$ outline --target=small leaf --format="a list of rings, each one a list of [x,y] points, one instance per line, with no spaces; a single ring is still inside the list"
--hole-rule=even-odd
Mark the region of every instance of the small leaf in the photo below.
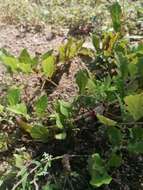
[[[97,152],[95,155],[94,153],[88,161],[89,171],[89,172],[91,176],[90,184],[95,187],[99,187],[105,184],[110,184],[111,180],[112,182],[112,177],[108,175],[108,174],[104,165],[104,163],[99,154]]]
[[[100,40],[99,36],[98,36],[95,34],[93,34],[92,37],[92,42],[94,46],[94,47],[98,52],[100,49]]]
[[[32,58],[27,50],[28,49],[23,49],[20,54],[19,58],[18,58],[20,63],[23,63],[23,65],[29,65],[29,68],[33,67],[32,66],[36,65],[38,61],[36,57]],[[20,67],[22,71],[22,64],[20,64]]]
[[[64,140],[66,138],[67,134],[64,132],[62,133],[60,133],[55,135],[55,139],[60,140]]]
[[[42,65],[44,73],[48,78],[51,78],[52,77],[54,73],[56,68],[55,63],[55,57],[51,55],[52,56],[47,57],[46,59],[42,61]]]
[[[16,118],[16,121],[20,128],[26,132],[29,133],[31,133],[31,131],[33,127],[33,126],[25,122],[21,119],[20,118]]]
[[[12,72],[16,72],[19,67],[19,62],[15,57],[9,56],[3,56],[2,58],[2,62],[11,69]]]
[[[71,112],[71,104],[62,100],[57,101],[59,102],[60,110],[60,111],[64,116],[69,117]]]
[[[15,166],[20,169],[24,166],[26,161],[29,161],[31,159],[30,155],[26,152],[22,152],[22,154],[14,154],[15,162]]]
[[[20,52],[19,60],[21,63],[30,64],[31,64],[32,60],[31,61],[31,57],[27,50],[28,49],[23,49],[21,53]]]
[[[143,139],[143,128],[139,127],[135,128],[133,128],[130,130],[132,138],[134,141],[139,141]]]
[[[38,116],[43,116],[45,113],[48,103],[48,99],[46,95],[41,96],[36,102],[35,107],[36,112]]]
[[[97,118],[98,118],[100,122],[106,126],[116,126],[117,124],[117,122],[106,117],[102,115],[98,114],[97,113]]]
[[[12,88],[8,90],[7,98],[8,102],[9,105],[12,106],[18,104],[20,100],[20,89],[16,88]]]
[[[79,88],[79,92],[82,93],[84,92],[87,84],[88,84],[88,80],[89,78],[87,72],[85,70],[82,70],[78,71],[78,72],[76,76],[76,82]]]
[[[30,132],[31,137],[37,141],[39,141],[45,143],[49,140],[48,136],[49,138],[49,132],[47,128],[41,125],[37,125],[33,127],[32,128]]]
[[[122,12],[121,7],[118,2],[113,3],[110,7],[110,12],[112,20],[114,30],[117,32],[120,32],[121,28],[121,20]]]
[[[119,167],[121,165],[122,161],[122,157],[121,156],[116,154],[117,153],[112,153],[107,165],[110,167]]]
[[[110,142],[110,144],[111,142],[113,146],[119,146],[122,142],[122,134],[119,128],[118,130],[116,127],[112,127],[108,128],[108,135]]]
[[[56,126],[61,129],[65,128],[64,127],[63,124],[63,120],[60,114],[56,113],[55,116],[56,122]]]
[[[127,111],[131,114],[135,121],[136,121],[142,118],[143,116],[143,93],[139,94],[133,95],[130,95],[125,97],[124,99],[126,106]]]
[[[141,141],[139,142],[129,143],[128,148],[129,152],[140,154],[143,154],[143,141]]]
[[[19,65],[19,69],[23,72],[27,74],[30,73],[31,73],[32,69],[30,64],[20,63]]]
[[[25,104],[23,103],[19,103],[21,104],[12,105],[14,106],[9,106],[7,109],[12,112],[19,115],[23,115],[24,117],[28,117],[27,112],[27,108]]]

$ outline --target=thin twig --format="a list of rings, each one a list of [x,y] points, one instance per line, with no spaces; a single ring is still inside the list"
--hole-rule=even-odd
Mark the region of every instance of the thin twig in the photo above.
[[[50,79],[47,78],[45,79],[56,87],[58,87],[58,86],[55,82]]]
[[[37,183],[35,177],[33,180],[34,187],[35,185],[35,190],[39,190],[39,187]]]

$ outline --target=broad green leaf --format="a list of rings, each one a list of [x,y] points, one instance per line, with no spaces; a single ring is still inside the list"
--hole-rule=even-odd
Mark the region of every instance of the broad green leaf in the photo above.
[[[43,142],[47,142],[48,141],[49,133],[48,129],[45,127],[41,125],[37,125],[33,126],[32,125],[25,122],[21,119],[19,118],[16,119],[16,120],[20,128],[26,132],[29,133],[30,136],[37,141]]]
[[[58,128],[63,129],[64,128],[63,124],[63,120],[61,116],[59,115],[61,114],[56,113],[56,124]]]
[[[135,64],[132,62],[131,61],[128,65],[128,70],[132,78],[134,78],[138,72],[137,64]]]
[[[9,54],[6,49],[2,48],[0,48],[0,59],[2,62],[2,58],[5,56],[13,56]]]
[[[33,127],[32,128],[30,132],[31,137],[37,141],[39,141],[45,143],[49,140],[48,136],[49,138],[49,132],[47,128],[41,125],[37,125]]]
[[[67,134],[64,132],[62,133],[60,133],[55,135],[55,139],[60,140],[64,140],[66,138]]]
[[[139,127],[135,127],[137,128],[133,127],[135,128],[130,129],[131,136],[133,140],[134,141],[138,141],[143,140],[143,128]]]
[[[8,102],[9,105],[12,106],[18,104],[20,101],[20,89],[16,88],[12,88],[8,90],[7,98]]]
[[[22,72],[27,73],[25,74],[31,73],[32,69],[30,64],[20,63],[19,64],[19,68]]]
[[[77,45],[73,38],[70,38],[67,43],[66,46],[66,56],[67,60],[68,60],[74,57],[74,55],[75,57],[78,52],[77,46],[75,45]]]
[[[88,82],[89,77],[88,76],[87,72],[85,70],[82,70],[78,71],[78,72],[76,76],[76,82],[79,88],[79,92],[82,93],[85,91],[86,86]]]
[[[22,168],[24,165],[24,161],[25,161],[22,156],[23,155],[15,154],[14,153],[15,162],[15,166],[18,168]]]
[[[94,47],[98,53],[99,49],[100,51],[100,40],[99,36],[98,36],[95,34],[93,34],[92,37],[92,42],[94,46]]]
[[[22,152],[21,154],[15,154],[13,155],[15,159],[15,166],[20,169],[25,165],[25,162],[30,160],[31,159],[30,155],[26,152]]]
[[[108,175],[108,173],[107,172],[103,161],[98,153],[94,154],[90,157],[92,158],[89,158],[88,163],[89,172],[91,176],[90,184],[94,187],[99,187],[105,184],[110,184],[111,180],[112,182],[112,177]]]
[[[130,152],[139,154],[143,154],[143,139],[142,141],[131,143],[128,144],[128,149]]]
[[[2,62],[8,67],[10,68],[12,72],[16,72],[19,67],[19,62],[15,57],[9,56],[3,56],[2,58]]]
[[[110,142],[113,146],[117,146],[118,147],[122,142],[122,134],[120,130],[121,129],[119,129],[115,127],[111,127],[109,128],[108,129],[108,135]]]
[[[112,20],[114,30],[117,32],[120,32],[121,30],[121,20],[122,12],[120,4],[117,2],[113,3],[110,7],[110,12]]]
[[[40,97],[36,102],[35,106],[35,110],[37,115],[40,116],[44,115],[48,104],[48,99],[46,95],[44,95]]]
[[[122,54],[124,53],[118,52],[116,53],[117,65],[118,69],[118,73],[121,78],[123,78],[124,81],[128,76],[129,68],[128,70],[129,61],[128,63],[128,58],[124,55]]]
[[[19,103],[21,104],[12,105],[14,106],[9,106],[7,109],[12,112],[19,115],[23,115],[24,117],[28,117],[27,112],[27,108],[25,104],[23,103]]]
[[[71,112],[71,104],[62,100],[57,101],[59,102],[60,110],[60,111],[64,116],[69,117]]]
[[[61,62],[65,62],[66,60],[66,50],[65,45],[61,46],[59,48],[59,58]]]
[[[21,63],[24,63],[22,64],[24,65],[29,65],[30,68],[38,63],[38,61],[36,57],[32,58],[27,50],[28,49],[23,49],[20,54],[19,59],[18,57],[20,64]],[[22,69],[22,68],[21,64],[20,65],[21,71]]]
[[[55,57],[51,55],[52,56],[47,57],[46,59],[42,61],[42,66],[44,74],[49,78],[51,78],[53,75],[56,69],[55,62]]]
[[[88,93],[89,91],[92,95],[93,94],[97,92],[97,87],[96,83],[93,79],[89,78],[91,79],[88,79],[86,86],[86,88],[88,89]]]
[[[112,153],[110,158],[107,164],[109,168],[110,167],[119,167],[122,163],[122,157],[121,156],[116,154],[117,153]]]
[[[27,50],[28,49],[23,49],[21,53],[20,52],[19,60],[21,63],[30,64],[32,63],[31,57]]]
[[[130,95],[125,97],[124,99],[126,106],[127,111],[131,114],[135,121],[136,121],[142,118],[143,116],[143,93],[139,94],[133,95]]]
[[[116,126],[117,124],[117,122],[106,117],[102,115],[98,114],[97,113],[97,117],[101,123],[107,126]]]

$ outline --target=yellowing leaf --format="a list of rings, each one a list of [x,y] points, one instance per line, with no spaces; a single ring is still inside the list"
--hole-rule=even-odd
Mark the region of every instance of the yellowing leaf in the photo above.
[[[20,118],[16,118],[16,120],[20,128],[24,130],[26,132],[30,133],[33,127],[33,126],[25,122],[21,119]]]
[[[44,126],[40,125],[37,125],[33,127],[32,128],[30,132],[31,137],[37,141],[42,142],[44,143],[48,141],[49,140],[48,136],[49,138],[49,133],[48,129]]]
[[[98,114],[97,113],[97,117],[101,123],[107,126],[116,126],[117,122],[106,117],[102,115]]]
[[[49,78],[51,78],[53,75],[56,69],[55,62],[55,57],[51,55],[52,56],[47,57],[44,61],[43,59],[42,66],[43,70],[45,75]]]
[[[130,95],[125,97],[124,99],[126,106],[127,111],[131,114],[135,121],[136,121],[142,118],[143,116],[143,93],[139,94],[133,95]]]

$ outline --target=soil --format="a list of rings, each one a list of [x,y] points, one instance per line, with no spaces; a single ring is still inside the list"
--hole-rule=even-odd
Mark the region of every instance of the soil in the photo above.
[[[4,48],[14,55],[19,55],[20,51],[25,48],[33,55],[40,55],[52,49],[57,50],[59,46],[60,45],[65,42],[67,35],[67,31],[62,31],[59,33],[52,31],[51,27],[49,26],[43,28],[39,26],[39,28],[35,26],[34,27],[30,26],[0,25],[0,48]],[[73,97],[73,96],[76,92],[76,88],[74,84],[74,77],[77,71],[80,67],[79,60],[74,60],[69,66],[68,70],[62,71],[62,75],[59,72],[60,78],[58,76],[58,83],[56,87],[52,88],[52,92],[50,92],[50,96],[53,99],[57,97],[58,98],[62,98],[69,99],[69,97]],[[34,86],[37,81],[37,78],[33,85],[31,81],[32,77],[33,78],[33,82],[36,77],[37,76],[33,75],[28,78],[25,80],[29,81],[31,88],[27,90],[29,91]],[[4,67],[0,64],[0,81],[4,80],[4,75],[5,71]]]

